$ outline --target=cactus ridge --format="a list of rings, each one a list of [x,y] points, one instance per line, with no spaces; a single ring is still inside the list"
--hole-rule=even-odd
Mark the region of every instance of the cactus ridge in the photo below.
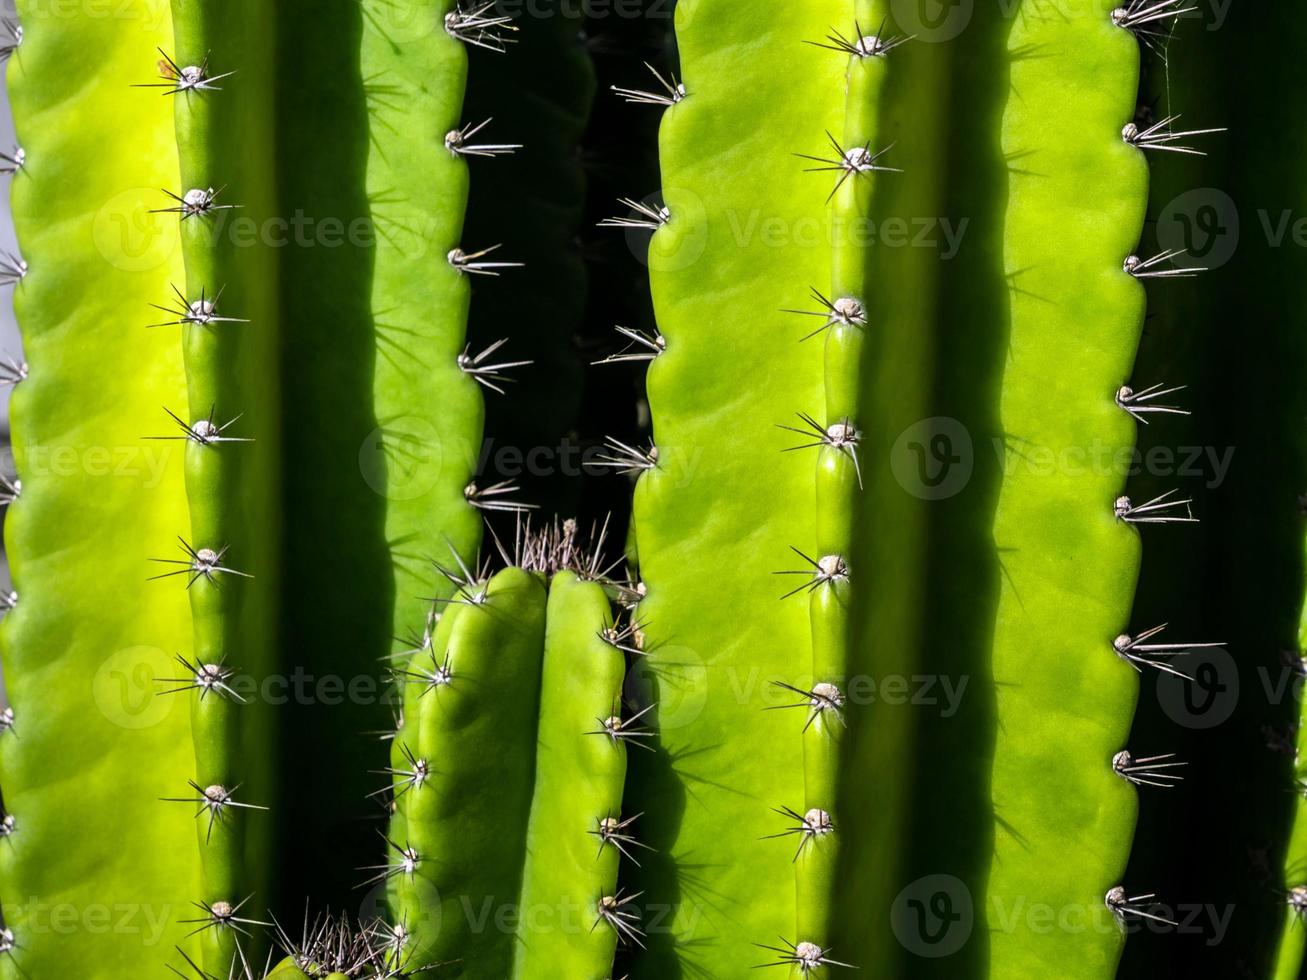
[[[564,968],[579,975],[606,975],[620,941],[638,944],[643,933],[616,881],[620,858],[645,847],[635,836],[635,816],[623,815],[626,746],[639,739],[638,710],[623,721],[620,708],[627,656],[617,643],[609,596],[611,567],[601,555],[606,525],[595,530],[592,543],[582,548],[574,520],[536,530],[520,522],[511,546],[493,539],[506,568],[492,574],[485,563],[440,570],[458,587],[453,600],[444,604],[428,641],[399,674],[405,685],[403,721],[395,736],[387,788],[394,815],[389,833],[390,861],[371,869],[375,881],[386,881],[394,921],[404,925],[403,951],[420,967],[459,961],[465,976],[525,978]],[[503,919],[500,929],[478,929],[471,915],[478,909]],[[499,759],[494,783],[484,780],[483,758]]]

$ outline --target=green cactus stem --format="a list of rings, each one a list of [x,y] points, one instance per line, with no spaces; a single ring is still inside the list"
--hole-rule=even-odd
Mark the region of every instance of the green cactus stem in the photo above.
[[[622,716],[621,691],[631,639],[613,624],[608,597],[592,563],[572,565],[573,525],[560,535],[529,537],[516,565],[487,578],[454,572],[458,588],[434,632],[430,647],[406,674],[405,723],[397,735],[391,771],[397,817],[390,830],[391,857],[374,871],[389,884],[399,951],[416,967],[437,965],[465,977],[607,976],[618,944],[640,945],[643,933],[628,894],[617,887],[620,857],[639,858],[638,815],[622,812],[628,746],[646,737],[638,720]],[[495,759],[495,778],[487,778],[486,760]]]
[[[825,36],[832,20],[852,23],[852,5],[752,5],[712,0],[678,8],[676,27],[685,96],[672,84],[661,132],[663,187],[669,218],[654,234],[648,259],[655,307],[666,350],[650,364],[647,383],[657,454],[624,460],[638,477],[634,505],[635,542],[646,595],[637,608],[650,642],[632,687],[658,736],[652,753],[636,753],[628,808],[641,813],[645,841],[658,849],[629,879],[660,920],[632,969],[637,976],[728,975],[772,957],[754,944],[794,940],[796,913],[792,847],[763,839],[787,828],[776,808],[804,809],[805,773],[802,731],[810,707],[770,712],[813,684],[807,586],[822,592],[843,570],[820,582],[808,561],[816,535],[817,498],[810,465],[779,465],[791,437],[773,427],[800,411],[821,412],[825,398],[822,347],[797,341],[820,323],[782,313],[833,280],[824,203],[834,184],[807,173],[790,152],[823,153],[824,132],[844,129],[846,64],[837,58],[813,60],[800,40]],[[812,143],[778,145],[780,134],[812,134]]]
[[[150,310],[182,276],[176,224],[149,212],[159,205],[157,188],[175,185],[177,168],[170,103],[129,88],[145,80],[140,53],[171,45],[167,4],[139,3],[134,19],[71,17],[43,3],[20,3],[24,32],[5,66],[23,163],[8,180],[21,256],[6,260],[26,361],[8,358],[3,381],[12,387],[11,426],[17,476],[4,530],[15,589],[0,636],[9,712],[0,716],[0,782],[5,810],[0,848],[0,977],[149,976],[159,971],[159,953],[188,932],[170,917],[200,896],[191,812],[157,801],[184,787],[194,770],[185,705],[156,695],[192,647],[185,589],[154,589],[143,603],[150,558],[189,534],[179,443],[141,438],[169,434],[171,423],[160,407],[186,408],[181,348],[175,337],[147,329]],[[107,938],[90,916],[118,908],[136,909],[135,928]]]

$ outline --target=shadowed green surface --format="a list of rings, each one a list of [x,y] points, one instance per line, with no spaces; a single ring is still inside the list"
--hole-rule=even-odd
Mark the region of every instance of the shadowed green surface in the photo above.
[[[175,337],[144,328],[182,270],[175,223],[147,210],[160,205],[158,187],[174,186],[178,177],[170,104],[152,91],[129,89],[153,75],[153,48],[171,44],[167,3],[138,3],[134,19],[68,17],[44,3],[20,3],[26,38],[7,66],[10,98],[27,163],[11,194],[18,241],[31,271],[16,290],[14,302],[31,376],[14,388],[11,413],[15,461],[23,492],[6,516],[6,548],[20,602],[3,624],[3,666],[16,727],[0,737],[0,787],[16,832],[0,846],[0,907],[18,945],[0,960],[0,977],[147,977],[160,973],[165,952],[186,933],[176,922],[199,894],[192,813],[183,805],[163,803],[194,771],[185,703],[157,696],[158,679],[177,675],[173,655],[190,650],[190,618],[183,589],[146,587],[150,557],[165,554],[188,529],[180,443],[142,441],[142,436],[169,434],[161,404],[184,410],[183,358]]]
[[[448,0],[290,0],[276,4],[284,43],[279,64],[279,189],[283,216],[303,218],[300,243],[282,250],[286,476],[283,495],[288,561],[284,637],[287,660],[319,683],[334,677],[371,695],[292,704],[282,764],[296,779],[283,848],[288,861],[287,908],[301,906],[305,898],[340,909],[357,903],[358,866],[376,862],[383,812],[367,799],[386,760],[386,743],[368,735],[393,725],[384,657],[421,645],[430,598],[449,590],[430,562],[452,564],[451,547],[470,561],[480,537],[480,520],[462,497],[476,467],[483,409],[477,384],[459,370],[470,294],[468,278],[448,266],[446,254],[459,244],[468,189],[468,164],[445,149],[445,133],[460,125],[467,63],[463,45],[440,28]],[[341,857],[324,868],[324,849]]]

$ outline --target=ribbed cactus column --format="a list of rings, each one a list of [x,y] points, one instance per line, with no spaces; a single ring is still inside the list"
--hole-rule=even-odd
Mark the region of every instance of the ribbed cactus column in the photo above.
[[[191,649],[190,618],[183,588],[158,590],[144,603],[149,558],[189,533],[178,444],[141,439],[168,433],[171,423],[159,406],[186,404],[181,351],[175,339],[148,329],[151,302],[161,302],[182,274],[176,224],[148,212],[159,205],[157,188],[177,182],[171,103],[130,87],[151,80],[154,48],[171,46],[167,3],[138,3],[134,18],[73,17],[45,3],[19,3],[22,34],[9,24],[7,78],[21,152],[10,154],[13,213],[21,254],[3,262],[23,339],[25,364],[11,351],[4,366],[18,480],[5,522],[6,553],[15,584],[0,639],[9,709],[0,715],[0,915],[0,977],[145,976],[158,973],[160,953],[190,931],[170,919],[199,895],[192,814],[157,802],[195,773],[185,706],[159,696],[157,680],[175,673],[174,654]],[[107,931],[98,917],[117,909],[135,910],[130,929]]]
[[[713,0],[678,8],[676,25],[685,95],[672,88],[660,137],[667,219],[654,234],[649,260],[658,324],[667,348],[650,365],[647,385],[657,451],[631,467],[637,473],[634,535],[646,594],[636,614],[648,638],[632,689],[656,734],[655,751],[634,756],[631,809],[642,812],[642,840],[657,849],[630,878],[651,921],[648,950],[632,962],[634,976],[657,977],[678,973],[726,976],[776,957],[757,944],[797,943],[793,850],[766,837],[786,828],[776,808],[803,809],[805,783],[801,698],[774,683],[805,691],[813,681],[807,586],[826,592],[841,569],[812,566],[791,547],[814,560],[816,496],[811,465],[784,466],[781,454],[792,438],[774,427],[799,411],[822,412],[825,385],[821,343],[798,340],[818,325],[780,311],[798,306],[813,287],[824,294],[833,276],[824,205],[833,184],[806,172],[794,153],[828,154],[823,131],[844,132],[846,62],[812,57],[802,40],[824,38],[833,22],[853,24],[853,4],[764,5]],[[765,710],[801,699],[801,712]]]
[[[807,343],[824,343],[824,415],[800,413],[801,425],[788,425],[803,449],[816,449],[816,568],[808,596],[813,658],[809,683],[792,692],[799,705],[791,724],[803,734],[806,801],[801,808],[782,811],[788,823],[784,836],[796,842],[797,924],[794,943],[795,969],[804,973],[803,956],[815,962],[848,957],[848,949],[833,950],[839,907],[837,896],[841,866],[843,819],[836,816],[843,771],[841,749],[847,724],[844,714],[851,665],[849,648],[853,534],[863,483],[860,458],[862,397],[861,390],[869,303],[874,300],[865,231],[875,217],[871,204],[876,184],[892,169],[879,124],[882,88],[892,51],[907,38],[862,33],[861,24],[888,24],[877,3],[863,2],[851,24],[828,28],[823,39],[809,39],[823,50],[809,51],[809,60],[844,61],[846,102],[838,137],[828,134],[829,150],[812,168],[835,180],[830,197],[833,263],[829,292],[819,297]]]
[[[622,718],[621,697],[626,655],[613,644],[608,596],[583,568],[559,570],[557,540],[490,578],[464,578],[432,637],[431,647],[408,673],[404,728],[397,734],[391,770],[397,813],[389,831],[390,856],[376,871],[377,881],[388,881],[394,914],[395,965],[409,968],[459,963],[463,977],[610,976],[617,944],[639,945],[643,935],[630,893],[617,888],[619,860],[640,849],[631,826],[638,814],[623,814],[623,787],[628,747],[647,737],[638,721]]]
[[[205,969],[222,975],[239,959],[232,911],[252,897],[266,905],[273,823],[263,811],[274,805],[269,707],[258,698],[245,699],[215,680],[231,671],[261,680],[277,668],[276,616],[279,567],[280,332],[276,259],[259,237],[277,214],[271,92],[275,87],[274,23],[267,8],[254,1],[174,0],[174,63],[180,70],[177,91],[165,90],[174,110],[181,182],[161,206],[180,226],[186,281],[175,284],[177,314],[156,329],[178,331],[186,366],[191,437],[184,442],[191,529],[180,557],[163,566],[157,588],[188,592],[195,632],[191,703],[196,772],[187,781],[160,795],[195,809],[204,880],[198,902],[209,920],[203,932]]]
[[[990,962],[996,975],[1037,975],[1095,978],[1113,975],[1127,926],[1152,915],[1150,882],[1122,882],[1137,813],[1136,790],[1113,763],[1128,738],[1142,668],[1172,669],[1169,643],[1188,637],[1140,636],[1128,621],[1141,557],[1141,534],[1168,533],[1154,519],[1188,518],[1186,508],[1121,499],[1125,474],[1114,468],[1064,464],[1050,468],[1008,466],[1001,487],[993,537],[1007,572],[999,601],[993,660],[998,719],[991,789],[997,826],[986,907],[1009,911],[1006,928],[990,929]],[[1049,447],[1065,461],[1095,445],[1117,454],[1133,446],[1135,421],[1115,395],[1131,374],[1145,314],[1145,278],[1162,290],[1184,286],[1162,281],[1176,272],[1168,256],[1137,255],[1148,196],[1148,162],[1127,128],[1136,115],[1140,54],[1131,11],[1101,1],[1056,19],[1044,16],[1035,2],[1022,4],[1010,37],[1012,91],[1003,125],[1003,151],[1021,164],[1012,170],[1004,259],[1013,277],[1010,342],[1001,402],[1002,428],[1025,446]],[[1028,917],[1009,914],[1023,900],[1071,910],[1095,928],[1037,931]],[[1016,57],[1038,49],[1047,57]],[[1051,396],[1050,379],[1062,379]]]

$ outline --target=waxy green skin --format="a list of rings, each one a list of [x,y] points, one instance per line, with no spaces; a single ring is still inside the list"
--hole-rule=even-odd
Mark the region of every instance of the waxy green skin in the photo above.
[[[490,579],[484,601],[458,607],[438,628],[433,648],[449,654],[452,682],[425,695],[415,735],[404,738],[414,755],[429,762],[432,771],[425,784],[404,794],[406,838],[395,844],[412,847],[420,858],[415,873],[393,875],[396,920],[412,932],[413,967],[448,962],[451,975],[472,978],[501,978],[509,974],[513,955],[512,926],[516,916],[531,799],[546,608],[546,588],[541,576],[510,567]],[[488,778],[486,760],[496,759],[493,778]],[[397,767],[405,765],[396,745]],[[387,859],[400,859],[392,849]]]
[[[1125,940],[1102,903],[1107,890],[1121,883],[1134,894],[1152,890],[1122,880],[1137,810],[1135,789],[1111,771],[1111,757],[1126,744],[1140,681],[1136,672],[1113,652],[1113,638],[1126,631],[1140,562],[1140,535],[1113,516],[1113,499],[1123,491],[1124,473],[1092,467],[1058,467],[1052,473],[1022,465],[1020,451],[1040,447],[1063,453],[1102,444],[1118,451],[1133,446],[1135,423],[1112,399],[1131,373],[1145,313],[1145,287],[1121,269],[1140,239],[1147,197],[1148,167],[1141,151],[1123,142],[1121,130],[1135,115],[1139,68],[1139,42],[1108,18],[1114,3],[1101,2],[1059,18],[1039,17],[1035,4],[1023,4],[1009,39],[1009,51],[1046,50],[1047,57],[1014,58],[1003,135],[1004,152],[1022,161],[1012,172],[1004,255],[1012,282],[1009,352],[1002,390],[1001,417],[1010,456],[1000,492],[993,537],[1005,569],[992,652],[998,719],[991,790],[998,825],[985,908],[993,976],[1111,976]],[[1022,900],[1076,913],[1091,929],[1043,931],[1023,917],[999,924]],[[1163,525],[1149,533],[1178,533]]]
[[[595,834],[603,818],[635,817],[635,812],[623,813],[623,790],[627,768],[628,746],[597,732],[605,719],[620,712],[626,655],[605,641],[600,632],[613,622],[608,598],[602,586],[565,571],[552,576],[549,586],[532,803],[523,859],[524,871],[519,904],[523,917],[517,928],[511,977],[524,980],[555,976],[609,977],[619,936],[607,923],[598,923],[597,900],[616,893],[621,854],[613,844],[603,844]],[[623,844],[640,861],[644,856],[639,846]],[[639,840],[639,820],[624,832]]]
[[[279,308],[276,257],[245,239],[277,215],[275,187],[266,175],[274,172],[273,117],[270,98],[275,60],[270,15],[259,3],[173,0],[174,60],[182,67],[209,59],[209,74],[237,73],[217,83],[223,90],[172,95],[180,169],[179,196],[192,188],[219,190],[215,203],[239,207],[198,216],[169,215],[180,224],[187,301],[222,295],[215,313],[249,322],[156,327],[179,331],[186,366],[190,421],[213,416],[217,425],[241,417],[226,433],[253,442],[209,445],[186,442],[186,494],[191,515],[191,546],[225,552],[221,563],[246,575],[201,576],[188,588],[195,634],[195,655],[202,664],[222,664],[259,679],[277,669],[276,619],[279,566]],[[197,784],[226,786],[238,803],[273,806],[272,758],[262,748],[272,744],[270,712],[257,698],[246,704],[191,692]],[[273,821],[261,811],[229,808],[211,825],[207,811],[196,821],[203,877],[200,901],[237,904],[250,895],[267,904]],[[216,927],[203,931],[204,968],[216,974],[228,972],[236,955],[236,931]],[[157,585],[178,589],[189,578],[178,576]]]
[[[451,547],[470,562],[481,538],[480,515],[463,499],[480,450],[483,409],[479,386],[456,366],[464,346],[471,283],[447,264],[446,253],[460,244],[469,183],[468,163],[445,149],[445,133],[461,125],[468,59],[463,45],[441,27],[453,0],[373,0],[325,5],[314,0],[277,3],[280,34],[295,41],[281,46],[278,122],[280,196],[285,217],[303,214],[311,246],[281,249],[285,419],[283,504],[288,562],[284,636],[289,656],[313,675],[374,678],[384,690],[386,657],[419,644],[431,598],[450,591],[430,562],[452,566]],[[363,735],[393,726],[391,697],[389,693],[357,705],[297,705],[289,710],[282,766],[297,771],[300,790],[287,802],[289,823],[304,828],[283,839],[291,900],[343,906],[356,900],[357,867],[380,859],[373,806],[366,798],[386,760],[386,742]],[[319,855],[327,847],[343,855],[324,875]],[[344,226],[333,248],[321,243],[333,220]],[[345,589],[350,601],[322,602]]]
[[[417,851],[420,861],[415,875],[394,875],[389,887],[396,920],[410,931],[411,967],[443,962],[452,975],[475,977],[606,976],[611,969],[618,935],[597,917],[598,899],[616,894],[619,852],[594,835],[602,818],[621,815],[627,748],[596,731],[619,709],[626,657],[600,636],[613,620],[604,588],[566,571],[555,574],[547,587],[540,574],[511,567],[491,578],[485,603],[451,605],[431,637],[436,664],[448,662],[453,678],[435,690],[416,682],[407,687],[404,725],[397,736],[392,765],[401,770],[413,770],[405,750],[430,764],[432,773],[420,786],[396,784],[398,812],[389,839]],[[485,759],[497,759],[494,779],[486,778]]]
[[[778,598],[804,579],[771,573],[803,566],[789,546],[811,553],[817,507],[811,458],[781,453],[793,440],[774,426],[824,406],[824,371],[820,342],[798,343],[817,323],[779,311],[804,305],[810,287],[827,288],[833,261],[825,237],[825,202],[835,175],[806,173],[791,152],[823,153],[826,131],[843,128],[845,64],[838,58],[813,59],[800,40],[822,38],[834,23],[852,23],[852,5],[761,5],[712,0],[678,8],[676,26],[687,98],[667,110],[660,133],[664,195],[672,219],[654,234],[649,260],[656,314],[668,348],[650,367],[647,384],[659,465],[639,477],[633,509],[640,575],[649,592],[639,608],[652,654],[636,664],[631,690],[658,734],[653,753],[635,753],[628,811],[642,812],[642,839],[659,850],[628,876],[645,909],[658,909],[661,921],[632,965],[632,976],[731,976],[773,957],[752,945],[794,936],[796,909],[792,842],[760,839],[786,829],[774,806],[798,807],[804,797],[803,710],[764,711],[795,699],[769,682],[811,683],[811,647],[807,597]],[[778,245],[757,231],[762,222],[796,232]],[[801,134],[797,143],[776,141],[771,133]]]
[[[10,100],[27,161],[10,192],[18,239],[30,271],[13,296],[31,376],[14,388],[11,406],[13,446],[23,494],[5,516],[6,552],[20,600],[0,630],[0,652],[17,727],[0,738],[0,787],[18,830],[0,846],[0,909],[19,946],[0,960],[0,977],[149,976],[161,971],[160,951],[188,940],[171,917],[199,895],[192,815],[184,805],[163,803],[194,770],[185,703],[157,696],[160,678],[177,676],[174,653],[190,651],[190,618],[183,590],[146,587],[149,562],[188,532],[180,443],[142,441],[142,435],[169,433],[160,403],[184,408],[182,357],[175,338],[146,329],[153,303],[182,275],[175,223],[147,211],[159,205],[157,188],[177,179],[170,104],[162,99],[134,98],[129,85],[149,79],[154,46],[170,44],[167,3],[139,3],[135,19],[69,18],[45,3],[19,3],[26,37],[7,65]],[[131,930],[105,929],[93,910],[138,909]],[[51,927],[68,909],[79,911],[71,929]],[[135,462],[119,472],[115,459]]]

